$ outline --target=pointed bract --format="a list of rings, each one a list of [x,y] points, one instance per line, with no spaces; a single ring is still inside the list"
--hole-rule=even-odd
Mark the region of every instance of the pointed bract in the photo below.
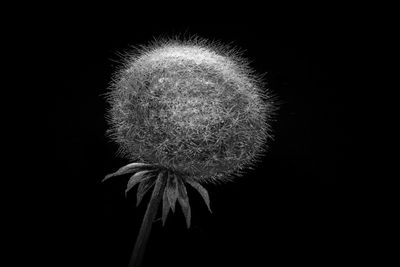
[[[120,169],[113,173],[106,175],[104,179],[101,181],[103,182],[108,179],[112,177],[121,175],[134,172],[135,171],[141,167],[148,166],[151,164],[139,163],[130,163],[120,168]]]
[[[127,187],[125,191],[125,196],[127,196],[128,191],[131,189],[138,183],[147,177],[146,174],[152,171],[145,170],[147,171],[142,171],[138,172],[132,176],[129,180],[127,184]]]
[[[163,195],[163,200],[162,217],[162,224],[164,227],[166,219],[168,215],[170,208],[167,192],[167,191],[165,188]]]
[[[173,212],[175,212],[175,204],[178,197],[178,183],[176,175],[170,172],[168,176],[167,187],[166,185],[167,196],[169,203],[170,206]]]
[[[156,177],[153,176],[146,179],[142,179],[142,180],[139,185],[137,192],[137,197],[136,206],[140,206],[139,205],[144,196],[155,183],[156,181]]]
[[[184,215],[186,219],[187,228],[190,228],[191,218],[191,210],[188,197],[186,188],[182,180],[180,179],[178,179],[178,191],[179,193],[178,200],[182,209]]]
[[[155,181],[155,185],[152,193],[150,202],[154,199],[158,198],[160,193],[161,194],[164,193],[160,191],[163,186],[164,188],[166,182],[165,179],[167,177],[164,177],[165,173],[164,171],[160,171]],[[154,223],[154,220],[153,221]]]
[[[200,184],[194,180],[192,179],[186,179],[186,182],[189,184],[198,191],[204,200],[210,213],[212,213],[210,206],[210,201],[208,193],[206,189]]]

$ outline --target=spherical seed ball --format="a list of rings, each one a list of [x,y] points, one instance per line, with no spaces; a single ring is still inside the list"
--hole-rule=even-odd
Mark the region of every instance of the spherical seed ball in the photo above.
[[[116,73],[107,99],[110,105],[108,116],[110,127],[108,135],[120,145],[119,154],[133,161],[139,161],[158,165],[202,182],[230,180],[233,175],[241,175],[241,170],[254,164],[265,151],[270,136],[270,124],[275,108],[273,97],[264,87],[260,77],[253,72],[237,50],[218,44],[196,38],[187,40],[158,40],[146,47],[141,47],[129,56],[121,69]]]

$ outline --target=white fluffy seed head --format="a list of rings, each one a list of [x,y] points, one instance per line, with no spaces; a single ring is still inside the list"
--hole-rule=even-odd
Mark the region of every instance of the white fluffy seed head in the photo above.
[[[127,56],[121,69],[117,71],[107,96],[110,107],[107,117],[110,127],[107,134],[120,145],[119,154],[133,161],[140,161],[158,165],[202,182],[214,182],[230,180],[234,175],[238,176],[245,167],[249,168],[257,162],[265,151],[271,135],[270,123],[276,109],[274,98],[265,87],[260,75],[256,75],[238,50],[225,45],[196,37],[182,40],[177,38],[157,40],[149,45],[137,48]]]

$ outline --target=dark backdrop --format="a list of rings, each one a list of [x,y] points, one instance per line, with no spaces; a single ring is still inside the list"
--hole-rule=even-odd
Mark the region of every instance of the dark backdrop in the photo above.
[[[275,138],[262,162],[243,177],[224,185],[208,185],[213,214],[209,214],[201,198],[194,190],[188,189],[192,208],[192,229],[186,229],[183,216],[179,207],[173,216],[169,215],[166,225],[163,229],[160,221],[154,223],[145,258],[145,266],[158,266],[161,262],[167,266],[254,266],[317,263],[329,263],[348,253],[341,244],[341,230],[344,223],[339,215],[340,194],[338,188],[339,140],[346,139],[346,134],[336,120],[344,108],[340,100],[347,74],[344,70],[346,38],[343,27],[335,23],[297,20],[286,22],[278,20],[274,23],[242,23],[228,22],[224,24],[201,23],[195,24],[144,24],[131,28],[123,21],[87,21],[75,23],[72,18],[56,28],[44,48],[57,64],[47,66],[58,82],[47,95],[54,106],[46,115],[48,124],[55,139],[51,146],[55,162],[53,174],[46,184],[52,197],[46,201],[46,212],[49,218],[44,223],[50,249],[44,256],[56,266],[66,263],[72,266],[127,266],[146,206],[135,207],[135,189],[125,200],[124,191],[128,177],[119,177],[102,184],[101,179],[107,174],[126,164],[126,160],[115,157],[117,146],[104,137],[107,127],[105,119],[106,103],[100,95],[106,91],[112,73],[118,65],[118,52],[126,51],[130,45],[144,44],[156,37],[185,33],[231,43],[247,51],[244,55],[252,61],[251,65],[258,73],[265,73],[268,86],[279,98],[282,103],[273,127]]]

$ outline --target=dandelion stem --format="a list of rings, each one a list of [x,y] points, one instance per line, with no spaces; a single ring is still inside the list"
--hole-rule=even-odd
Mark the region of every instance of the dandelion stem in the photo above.
[[[129,264],[129,267],[140,267],[141,265],[146,246],[152,227],[153,222],[155,217],[157,213],[158,207],[164,192],[167,178],[163,175],[159,175],[156,182],[153,192],[143,219],[139,234],[133,251],[131,257]]]

